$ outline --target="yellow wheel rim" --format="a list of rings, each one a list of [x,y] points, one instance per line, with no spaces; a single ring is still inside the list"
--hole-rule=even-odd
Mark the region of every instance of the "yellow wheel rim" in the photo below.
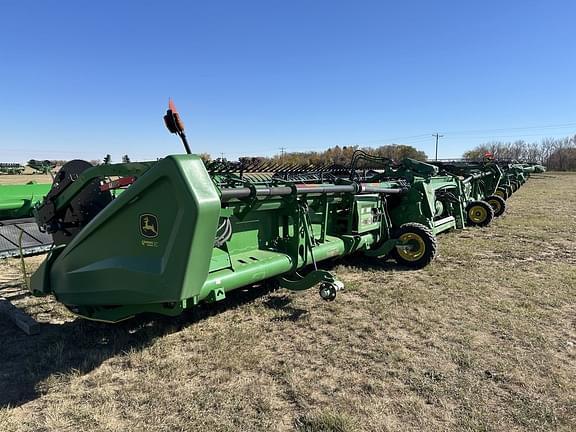
[[[405,233],[400,236],[399,239],[402,243],[401,247],[397,248],[398,253],[402,259],[413,262],[418,260],[424,255],[426,248],[425,243],[422,237],[415,233]]]
[[[487,210],[483,207],[479,205],[476,205],[471,207],[468,211],[468,216],[471,221],[475,223],[480,223],[484,222],[487,218],[488,214]]]
[[[505,194],[504,191],[500,190],[497,190],[495,193],[495,195],[499,196],[504,199],[505,198]]]
[[[498,200],[494,199],[488,201],[489,205],[493,208],[495,213],[497,214],[500,212],[501,208],[501,204]]]

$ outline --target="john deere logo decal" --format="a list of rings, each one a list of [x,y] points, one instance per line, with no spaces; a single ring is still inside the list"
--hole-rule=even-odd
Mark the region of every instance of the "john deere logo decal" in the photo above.
[[[141,214],[140,217],[140,232],[143,237],[150,238],[154,238],[158,236],[158,220],[156,216],[151,214]]]

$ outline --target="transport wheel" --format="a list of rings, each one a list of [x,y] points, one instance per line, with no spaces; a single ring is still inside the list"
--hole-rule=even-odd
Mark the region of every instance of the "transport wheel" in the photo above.
[[[517,191],[519,187],[518,184],[519,183],[513,182],[511,184],[512,191],[513,193]]]
[[[438,246],[436,237],[430,229],[423,225],[418,223],[407,223],[402,225],[395,233],[394,238],[397,238],[401,243],[392,250],[391,254],[398,264],[404,265],[415,269],[419,269],[424,267],[432,261],[436,255]]]
[[[506,201],[501,197],[497,195],[490,195],[492,196],[488,196],[485,200],[492,208],[494,212],[494,217],[498,217],[500,216],[505,212],[506,208]]]
[[[495,192],[495,194],[505,200],[507,200],[509,196],[506,189],[502,187],[499,187]]]
[[[342,282],[338,281],[332,282],[324,282],[320,285],[319,292],[322,299],[326,301],[332,301],[336,299],[337,293],[338,291],[342,290],[344,286]]]
[[[512,196],[512,195],[514,192],[512,186],[508,186],[506,187],[507,189],[508,197]]]
[[[492,220],[494,216],[494,211],[492,207],[487,202],[478,200],[479,201],[473,201],[468,204],[466,208],[466,213],[467,217],[468,225],[477,226],[485,226],[489,225]]]

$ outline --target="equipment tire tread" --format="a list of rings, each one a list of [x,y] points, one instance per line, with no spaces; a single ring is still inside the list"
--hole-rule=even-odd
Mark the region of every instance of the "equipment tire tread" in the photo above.
[[[487,226],[491,223],[494,218],[494,211],[492,207],[485,201],[480,200],[476,200],[469,202],[466,208],[467,224],[471,226],[477,226],[482,227]],[[469,208],[477,205],[482,206],[488,213],[488,217],[482,222],[478,223],[472,222],[468,215]]]
[[[416,261],[407,261],[401,257],[396,248],[393,249],[390,255],[400,264],[415,269],[419,269],[425,267],[433,261],[438,251],[438,243],[437,238],[431,229],[420,223],[409,222],[402,225],[395,231],[393,237],[398,239],[403,233],[413,232],[419,235],[425,241],[426,247],[424,255]]]

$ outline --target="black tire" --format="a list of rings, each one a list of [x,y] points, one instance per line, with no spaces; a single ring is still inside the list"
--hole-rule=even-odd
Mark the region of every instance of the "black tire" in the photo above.
[[[501,196],[495,195],[490,195],[484,200],[492,207],[494,211],[494,217],[498,217],[502,215],[506,210],[506,202]]]
[[[509,198],[509,194],[508,193],[507,188],[503,187],[498,187],[496,192],[494,193],[499,196],[503,199],[506,200]]]
[[[481,227],[489,225],[494,217],[494,211],[490,205],[485,201],[477,200],[479,201],[471,201],[466,207],[466,211],[467,221],[468,225],[473,226],[479,226]]]
[[[404,237],[406,243],[403,245],[410,245],[416,248],[416,250],[406,251],[400,251],[395,246],[390,255],[395,259],[397,263],[414,269],[419,269],[428,265],[436,256],[438,245],[436,237],[432,231],[424,225],[417,223],[405,223],[398,228],[394,233],[393,238],[401,240]]]
[[[511,184],[512,192],[514,193],[518,190],[519,186],[520,185],[516,182],[512,182]]]
[[[512,186],[507,186],[508,197],[512,196],[514,192]]]

